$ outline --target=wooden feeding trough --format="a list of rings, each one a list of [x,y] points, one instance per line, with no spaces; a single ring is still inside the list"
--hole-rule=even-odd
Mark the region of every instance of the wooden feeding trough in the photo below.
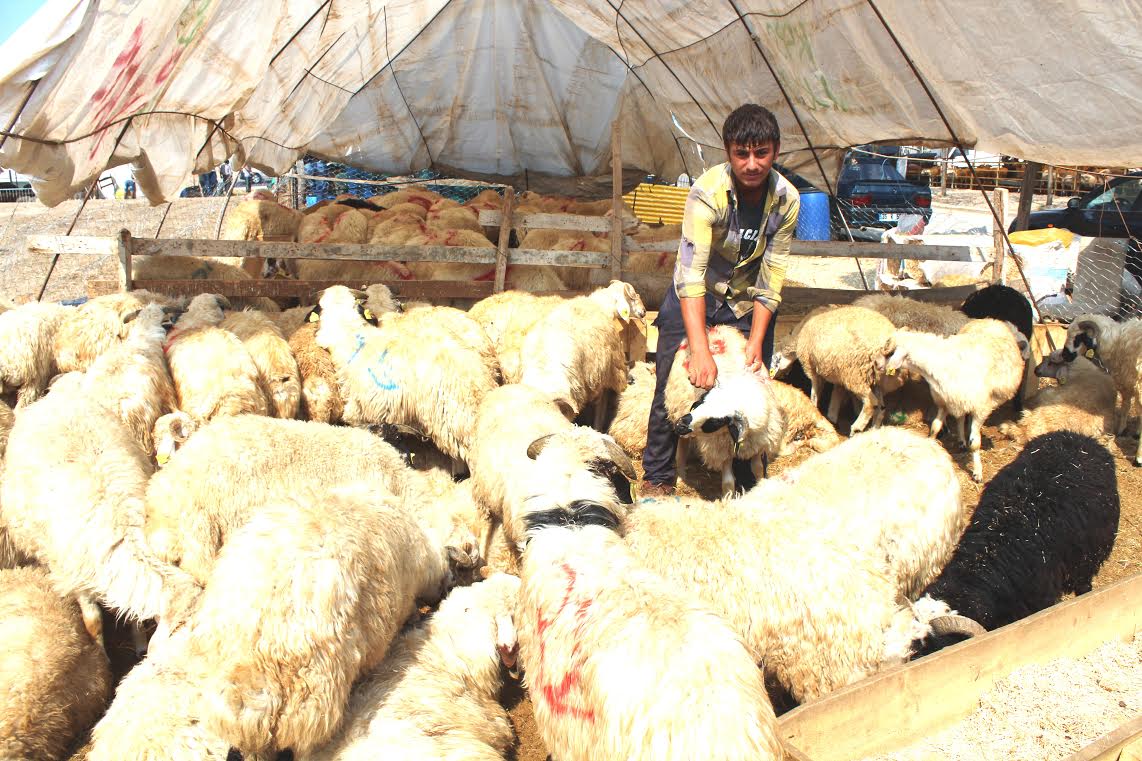
[[[902,666],[892,668],[797,708],[779,718],[779,733],[791,756],[798,761],[848,761],[896,751],[949,727],[972,713],[979,705],[981,695],[1020,666],[1043,664],[1062,658],[1081,658],[1111,640],[1130,641],[1142,628],[1142,574],[1058,604],[1035,615]],[[1107,733],[1069,757],[1065,761],[1122,761],[1142,759],[1142,716]]]

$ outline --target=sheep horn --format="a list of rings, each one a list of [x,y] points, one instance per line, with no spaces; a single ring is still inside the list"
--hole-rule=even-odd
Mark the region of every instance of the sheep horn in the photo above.
[[[557,434],[552,433],[541,436],[532,442],[527,449],[527,456],[534,461],[547,443],[549,439]]]
[[[214,297],[220,308],[228,310],[232,308],[231,303],[226,297],[219,294],[214,294]]]
[[[954,614],[933,617],[929,622],[933,634],[938,635],[960,634],[972,637],[987,633],[986,629],[980,624],[972,619],[965,616]]]
[[[142,310],[137,309],[130,312],[125,315],[122,320],[124,324],[131,322],[138,317]]]

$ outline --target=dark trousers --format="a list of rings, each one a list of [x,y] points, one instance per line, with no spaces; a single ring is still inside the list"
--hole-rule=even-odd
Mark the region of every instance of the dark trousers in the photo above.
[[[664,395],[668,377],[680,344],[686,336],[679,300],[673,287],[669,287],[654,324],[658,329],[656,356],[656,385],[650,411],[647,440],[643,456],[644,479],[652,483],[673,484],[676,476],[674,457],[678,439],[666,414]],[[728,306],[711,292],[706,293],[706,324],[708,328],[718,325],[731,325],[748,338],[752,322],[752,312],[739,319]],[[773,351],[776,313],[769,322],[767,333],[763,339],[762,356],[767,369],[770,363]],[[735,467],[735,474],[740,471],[741,467]]]

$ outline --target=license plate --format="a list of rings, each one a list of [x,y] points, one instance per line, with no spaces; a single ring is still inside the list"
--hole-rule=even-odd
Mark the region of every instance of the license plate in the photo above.
[[[882,213],[878,215],[878,220],[883,222],[892,221],[892,222],[899,221],[900,213]]]

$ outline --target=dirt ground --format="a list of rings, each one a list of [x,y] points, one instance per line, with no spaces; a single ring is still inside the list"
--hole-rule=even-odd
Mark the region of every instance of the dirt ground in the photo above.
[[[150,207],[146,201],[90,201],[75,225],[74,235],[112,235],[124,227],[139,237],[155,237],[162,223],[162,237],[214,238],[223,199],[180,199],[170,206]],[[0,296],[19,303],[35,298],[50,265],[47,258],[27,255],[23,239],[30,234],[64,234],[75,217],[80,201],[69,201],[52,210],[35,203],[12,204],[0,210]],[[1121,508],[1120,530],[1114,550],[1094,582],[1097,589],[1139,572],[1142,559],[1142,471],[1131,464],[1138,441],[1132,437],[1108,438],[1106,444],[1116,460]],[[84,296],[88,278],[114,278],[116,265],[108,258],[62,257],[52,276],[45,298],[53,301]],[[519,739],[509,758],[518,761],[543,761],[548,756],[534,724],[530,702],[521,686],[509,682],[502,693],[503,704],[508,708]],[[999,434],[999,426],[1013,417],[1010,405],[1005,405],[984,426],[983,468],[986,483],[1016,456],[1021,446]],[[831,287],[860,287],[859,276],[851,260],[834,260],[831,270],[824,265],[813,268],[811,279],[797,278],[807,284]],[[934,191],[934,208],[988,214],[979,191],[952,191],[943,199]],[[123,673],[135,662],[124,631],[109,617],[109,647],[117,674]],[[960,467],[961,486],[969,509],[976,507],[983,486],[970,481],[967,453],[949,443],[950,450]],[[681,491],[716,498],[719,488],[717,477],[694,466]],[[907,413],[906,427],[926,433],[927,399],[913,395],[896,404]],[[771,474],[776,474],[808,457],[808,451],[772,463]],[[1011,194],[1009,218],[1018,202],[1017,194]],[[1034,208],[1042,208],[1044,198],[1036,196]],[[848,417],[842,420],[841,432],[847,432]],[[72,758],[86,758],[83,747]]]

